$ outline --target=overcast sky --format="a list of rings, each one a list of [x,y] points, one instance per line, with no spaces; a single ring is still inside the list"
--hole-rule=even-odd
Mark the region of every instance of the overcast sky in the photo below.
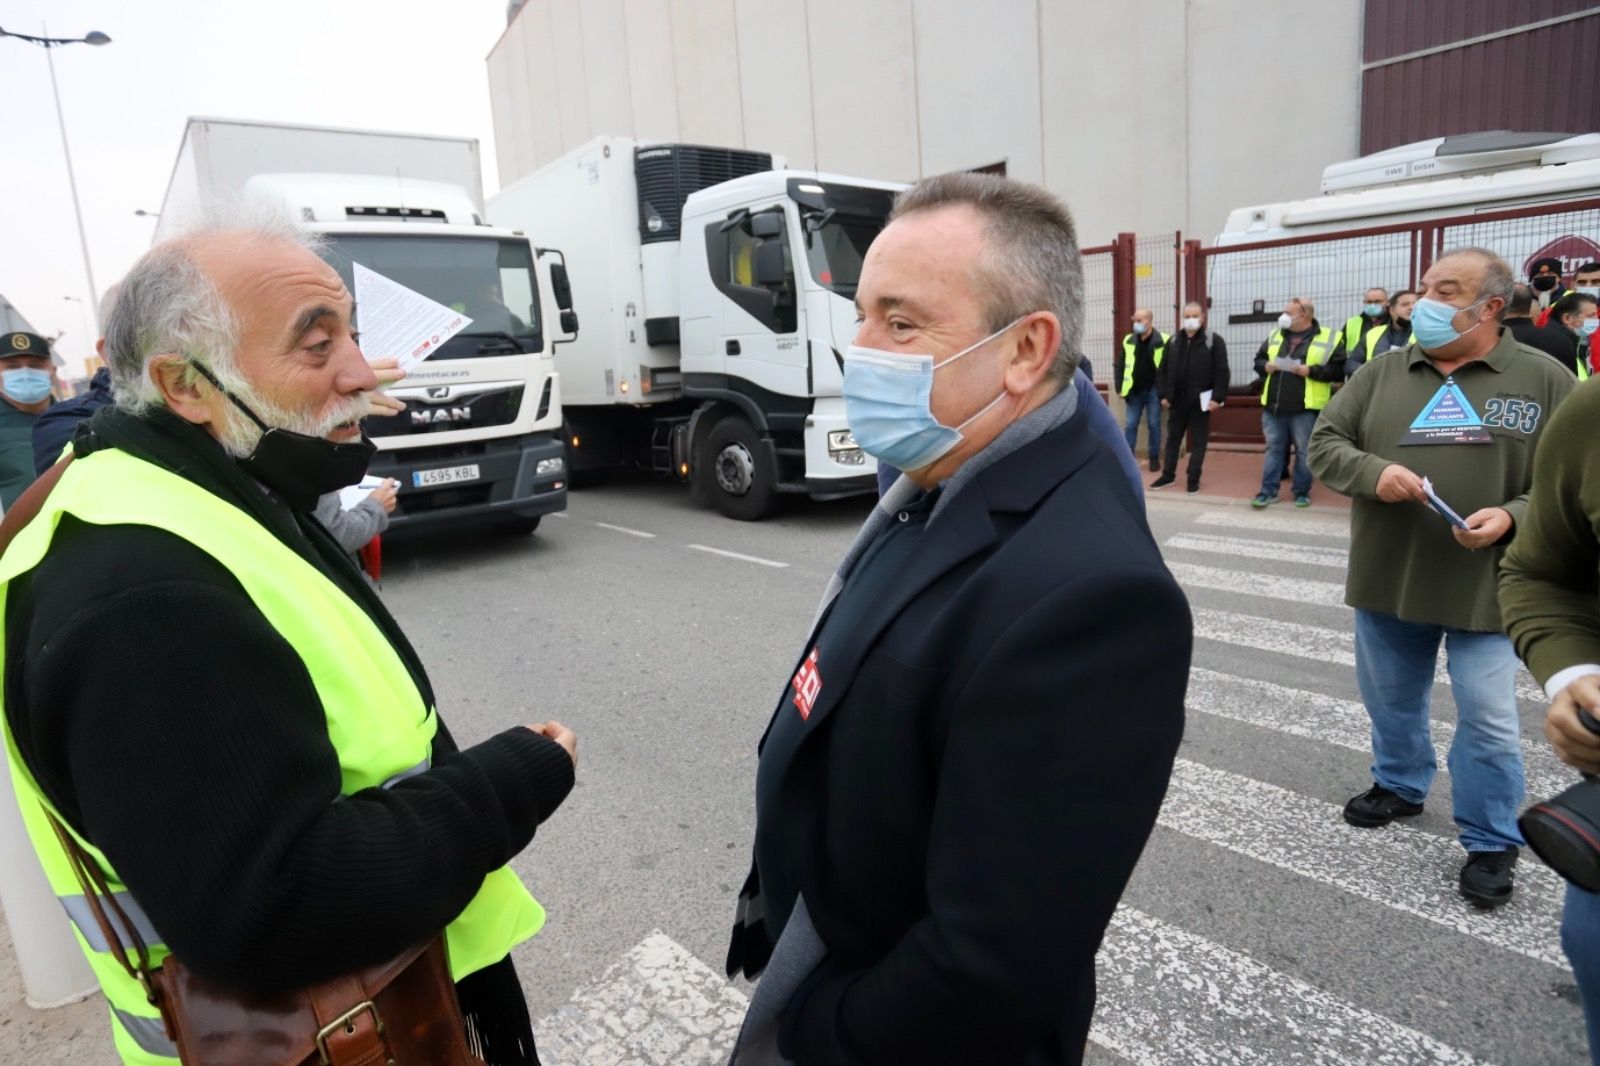
[[[138,3],[85,0],[0,0],[0,29],[36,35],[79,37],[98,29],[114,40],[99,49],[78,43],[53,50],[96,286],[101,289],[119,278],[150,243],[154,221],[134,216],[135,209],[158,211],[188,116],[242,118],[478,137],[487,192],[494,192],[496,169],[484,59],[504,29],[505,0],[389,0],[280,0],[252,5],[200,0],[146,0]],[[0,37],[0,292],[44,335],[63,333],[59,348],[74,375],[92,349],[92,316],[66,297],[89,298],[43,48]]]

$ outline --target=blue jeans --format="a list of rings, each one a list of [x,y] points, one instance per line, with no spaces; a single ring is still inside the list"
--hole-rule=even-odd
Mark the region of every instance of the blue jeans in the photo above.
[[[1287,457],[1288,442],[1292,433],[1295,449],[1295,459],[1292,481],[1292,492],[1295,497],[1308,496],[1312,485],[1312,476],[1307,458],[1310,435],[1317,419],[1317,412],[1312,411],[1280,416],[1264,410],[1262,414],[1263,431],[1266,441],[1266,451],[1262,477],[1261,494],[1271,498],[1279,497],[1281,477]]]
[[[1139,421],[1142,415],[1146,420],[1148,427],[1149,457],[1153,460],[1160,458],[1161,426],[1161,410],[1158,390],[1153,386],[1143,393],[1130,393],[1125,399],[1126,408],[1125,437],[1130,451],[1136,448]]]
[[[1355,613],[1356,667],[1361,694],[1372,725],[1374,782],[1411,802],[1422,803],[1437,769],[1429,728],[1429,701],[1440,642],[1445,644],[1448,670],[1457,711],[1457,725],[1448,760],[1459,840],[1468,852],[1499,850],[1524,843],[1516,822],[1525,791],[1515,684],[1518,661],[1507,636],[1406,622],[1391,615],[1358,609]]]
[[[1572,964],[1578,985],[1586,1023],[1591,1062],[1596,1066],[1600,1066],[1600,897],[1568,883],[1561,927],[1561,939],[1564,951]]]

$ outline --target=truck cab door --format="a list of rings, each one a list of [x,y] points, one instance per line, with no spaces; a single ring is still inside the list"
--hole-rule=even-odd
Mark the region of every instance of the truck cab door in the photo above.
[[[708,239],[708,264],[715,288],[722,294],[722,329],[716,341],[725,373],[779,394],[806,395],[807,350],[804,341],[804,310],[795,269],[789,215],[780,203],[760,209],[740,208],[712,227]]]

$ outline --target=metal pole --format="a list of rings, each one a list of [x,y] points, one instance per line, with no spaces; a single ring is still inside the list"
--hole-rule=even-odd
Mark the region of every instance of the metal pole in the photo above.
[[[78,194],[58,86],[53,64],[52,48],[46,45],[45,49],[68,175],[71,194],[94,319],[97,330],[103,326],[99,321],[99,295],[95,284]],[[45,26],[43,36],[48,38],[48,30]]]

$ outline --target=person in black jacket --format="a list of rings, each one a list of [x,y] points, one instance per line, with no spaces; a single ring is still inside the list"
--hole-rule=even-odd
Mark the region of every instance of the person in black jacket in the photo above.
[[[1081,1063],[1094,1004],[1094,955],[1157,816],[1181,736],[1193,629],[1185,596],[1167,569],[1119,462],[1095,434],[1071,382],[1083,327],[1083,275],[1071,216],[1043,189],[990,175],[952,174],[925,180],[903,194],[864,262],[856,299],[862,321],[845,362],[844,397],[849,423],[866,452],[908,469],[868,519],[826,591],[824,612],[792,665],[759,749],[753,869],[742,888],[728,972],[762,973],[732,1060],[739,1065],[790,1062],[803,1066],[1038,1066]]]
[[[346,744],[408,748],[405,736],[333,734],[323,699],[329,690],[219,554],[153,521],[89,521],[64,511],[38,564],[12,578],[4,591],[4,722],[25,767],[68,826],[102,854],[165,945],[205,981],[240,991],[275,992],[306,986],[384,960],[441,932],[554,813],[573,786],[576,738],[555,722],[513,726],[462,749],[436,714],[427,671],[400,627],[310,509],[342,471],[336,447],[354,448],[380,378],[364,360],[352,331],[350,294],[289,219],[225,224],[153,247],[130,271],[108,326],[106,348],[116,402],[77,427],[72,460],[89,468],[108,449],[178,477],[278,542],[349,611],[325,622],[328,640],[371,631],[392,650],[398,685],[413,685],[432,733],[430,757],[377,787],[346,788]],[[462,1011],[490,1066],[538,1063],[522,987],[508,954],[457,981]],[[346,680],[326,664],[319,677]]]
[[[1230,377],[1227,349],[1222,337],[1206,329],[1206,310],[1197,302],[1192,301],[1184,306],[1180,331],[1169,342],[1167,355],[1158,377],[1162,407],[1168,410],[1167,436],[1162,473],[1149,487],[1156,490],[1174,484],[1179,450],[1186,431],[1189,436],[1189,458],[1187,466],[1187,493],[1198,493],[1209,435],[1209,416],[1225,403]]]

